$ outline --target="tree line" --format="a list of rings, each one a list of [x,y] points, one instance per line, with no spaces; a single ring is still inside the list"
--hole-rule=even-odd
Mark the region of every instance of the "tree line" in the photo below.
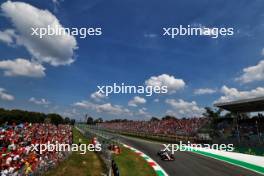
[[[75,120],[68,117],[64,118],[60,115],[55,113],[46,114],[44,113],[27,111],[15,109],[13,110],[9,110],[1,108],[0,109],[0,124],[8,123],[9,124],[15,123],[17,124],[26,122],[31,123],[51,123],[56,125],[61,124],[69,124],[73,125],[75,124]]]

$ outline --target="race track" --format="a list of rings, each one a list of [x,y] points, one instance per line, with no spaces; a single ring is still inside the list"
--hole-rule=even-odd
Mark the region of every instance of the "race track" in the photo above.
[[[157,142],[148,141],[136,138],[124,136],[119,135],[120,141],[137,149],[143,152],[149,156],[154,160],[171,176],[207,176],[205,175],[212,176],[261,176],[261,174],[256,173],[252,171],[236,166],[217,160],[200,155],[195,153],[187,152],[176,152],[175,155],[176,161],[161,161],[156,152],[163,148],[162,144]]]

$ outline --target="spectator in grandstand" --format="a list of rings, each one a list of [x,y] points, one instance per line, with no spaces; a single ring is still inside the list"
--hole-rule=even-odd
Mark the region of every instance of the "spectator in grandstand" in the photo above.
[[[54,151],[50,152],[47,151],[41,154],[37,151],[31,150],[31,144],[45,144],[49,142],[55,144],[57,140],[59,143],[72,144],[72,131],[71,126],[67,125],[60,125],[56,126],[51,124],[32,124],[27,123],[18,125],[13,124],[9,126],[7,125],[0,128],[0,164],[1,176],[15,175],[31,175],[34,173],[40,173],[45,171],[51,167],[55,166],[57,163],[65,158],[67,153]]]
[[[126,132],[134,132],[138,133],[138,132],[155,134],[168,135],[183,135],[194,136],[198,130],[199,129],[205,124],[207,123],[207,119],[205,118],[201,118],[181,119],[171,118],[169,119],[158,120],[150,121],[137,121],[115,122],[108,122],[99,124],[99,127],[114,130]]]

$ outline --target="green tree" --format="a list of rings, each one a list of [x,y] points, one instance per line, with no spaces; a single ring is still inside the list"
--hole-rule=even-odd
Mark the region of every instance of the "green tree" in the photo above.
[[[61,124],[65,121],[64,120],[60,115],[56,114],[55,114],[51,113],[53,114],[48,114],[47,116],[48,120],[49,118],[51,123],[56,125]]]
[[[203,117],[204,116],[210,119],[210,122],[209,127],[211,132],[211,136],[216,136],[217,134],[216,128],[218,121],[221,117],[222,110],[220,108],[216,109],[213,109],[209,107],[205,107],[205,113],[203,113]]]
[[[70,118],[69,117],[65,117],[64,122],[66,124],[70,124],[71,122]]]
[[[103,123],[103,119],[101,118],[99,118],[94,121],[95,125],[97,123]]]
[[[160,120],[156,117],[153,117],[149,120],[152,121],[158,121]]]
[[[94,124],[94,119],[92,117],[88,117],[87,120],[87,124],[92,125]]]

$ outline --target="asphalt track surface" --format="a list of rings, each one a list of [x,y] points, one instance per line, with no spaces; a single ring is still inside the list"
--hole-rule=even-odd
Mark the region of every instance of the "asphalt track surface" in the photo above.
[[[256,173],[252,171],[236,166],[214,159],[203,156],[195,153],[189,152],[179,152],[179,151],[175,153],[175,161],[161,161],[157,154],[160,149],[164,148],[161,143],[149,141],[144,140],[132,137],[123,136],[119,135],[120,141],[137,149],[143,152],[149,156],[154,160],[171,176],[261,176],[261,174]]]

